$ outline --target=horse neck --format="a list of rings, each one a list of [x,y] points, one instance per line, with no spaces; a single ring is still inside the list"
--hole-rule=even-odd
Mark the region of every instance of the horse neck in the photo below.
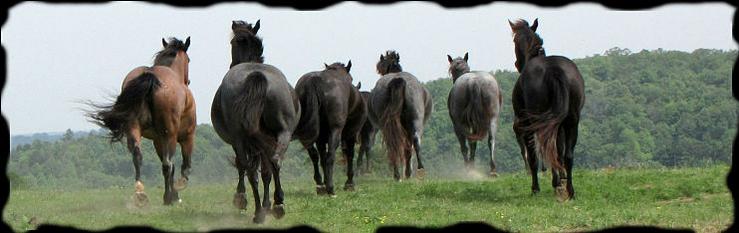
[[[182,81],[187,84],[189,80],[189,62],[187,58],[187,56],[185,52],[178,52],[178,53],[171,65],[169,67],[173,70],[181,77],[183,77]]]

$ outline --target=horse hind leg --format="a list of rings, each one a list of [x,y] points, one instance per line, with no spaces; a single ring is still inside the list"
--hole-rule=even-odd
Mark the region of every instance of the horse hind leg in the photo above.
[[[497,130],[497,117],[493,119],[489,130],[488,140],[488,144],[490,156],[490,171],[489,176],[492,177],[497,177],[497,170],[496,172],[497,165],[495,161],[495,138]]]
[[[340,128],[336,128],[331,130],[328,143],[328,150],[322,159],[323,159],[324,183],[326,186],[326,190],[329,196],[334,197],[336,196],[334,189],[333,178],[333,174],[335,157],[336,149],[338,148],[341,138],[341,132]]]
[[[355,172],[353,159],[354,157],[354,147],[356,143],[356,138],[345,138],[342,144],[342,151],[346,157],[347,161],[347,167],[346,171],[347,179],[344,186],[344,190],[349,191],[355,191],[355,183],[353,179]]]
[[[176,142],[173,135],[169,135],[154,140],[155,148],[160,159],[162,164],[162,173],[164,177],[165,189],[164,195],[163,197],[165,205],[171,205],[175,201],[179,201],[179,198],[177,192],[174,188],[174,174],[175,170],[174,165],[172,158],[176,149]]]
[[[193,149],[194,143],[194,134],[192,134],[187,136],[187,137],[184,141],[180,142],[181,151],[182,155],[181,176],[177,181],[174,186],[175,190],[180,191],[185,189],[189,180],[189,175],[191,172],[191,157]]]
[[[140,208],[148,205],[149,201],[147,196],[144,191],[145,186],[141,180],[141,175],[140,168],[142,164],[142,155],[140,141],[141,143],[141,137],[137,130],[132,130],[133,132],[128,134],[130,135],[127,138],[127,146],[130,153],[132,153],[132,158],[135,170],[135,192],[133,197],[134,205]]]
[[[266,216],[266,212],[263,207],[260,198],[258,187],[258,177],[257,172],[258,174],[257,168],[260,164],[256,162],[252,162],[247,169],[247,178],[252,189],[252,192],[255,204],[255,209],[254,216],[252,220],[255,223],[260,224],[264,222]],[[255,156],[254,154],[249,156]],[[257,159],[259,158],[254,158]]]
[[[426,174],[424,166],[423,167],[421,148],[421,137],[420,133],[417,131],[413,133],[412,143],[413,148],[415,151],[417,163],[417,176],[420,180],[424,178]],[[408,161],[410,162],[410,157]]]
[[[266,158],[262,158],[261,167],[261,175],[263,187],[263,192],[262,209],[265,211],[270,211],[271,209],[270,191],[270,186],[272,179],[272,170],[271,159],[266,155],[262,155]]]

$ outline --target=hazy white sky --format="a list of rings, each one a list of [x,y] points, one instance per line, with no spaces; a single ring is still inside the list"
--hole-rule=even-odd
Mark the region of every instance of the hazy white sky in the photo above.
[[[423,82],[447,76],[447,53],[455,57],[468,52],[472,70],[514,69],[513,43],[507,20],[521,18],[531,21],[539,17],[539,31],[548,54],[579,58],[600,54],[612,47],[627,48],[635,52],[660,48],[669,50],[692,51],[697,48],[738,49],[730,35],[734,8],[724,3],[669,5],[645,11],[614,11],[595,4],[575,4],[560,8],[546,8],[520,3],[495,3],[472,8],[446,9],[433,3],[414,2],[380,6],[367,6],[353,2],[342,3],[321,11],[297,11],[287,8],[268,8],[255,3],[224,3],[206,8],[176,8],[161,4],[122,2],[90,5],[82,4],[50,4],[25,2],[10,9],[8,20],[2,28],[2,43],[7,53],[8,75],[2,95],[2,114],[9,122],[11,134],[95,129],[99,127],[86,121],[78,100],[104,101],[105,97],[119,92],[123,76],[136,66],[151,64],[154,53],[161,49],[161,38],[174,36],[181,39],[191,35],[192,44],[189,50],[191,87],[197,104],[198,123],[210,123],[210,106],[214,94],[230,63],[230,20],[261,21],[260,33],[265,47],[265,62],[281,69],[293,86],[303,73],[323,69],[323,63],[353,61],[352,74],[356,83],[361,80],[364,90],[370,90],[378,77],[374,68],[380,53],[392,48],[400,53],[403,69],[414,74]]]

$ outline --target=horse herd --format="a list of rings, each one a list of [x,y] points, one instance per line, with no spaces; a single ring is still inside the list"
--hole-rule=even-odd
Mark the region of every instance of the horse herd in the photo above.
[[[402,70],[399,53],[390,50],[380,56],[376,69],[380,76],[371,92],[359,92],[360,84],[352,85],[351,62],[325,64],[325,70],[310,72],[302,76],[293,89],[280,69],[264,63],[262,40],[257,36],[261,21],[252,24],[242,21],[233,21],[231,47],[232,62],[213,99],[211,114],[213,127],[221,139],[232,146],[236,156],[233,162],[238,171],[239,179],[233,203],[238,209],[247,209],[245,175],[251,187],[255,204],[254,222],[261,223],[269,212],[279,219],[284,216],[284,196],[280,180],[281,161],[291,140],[299,140],[307,151],[314,168],[314,178],[318,195],[335,196],[333,177],[335,154],[340,145],[347,162],[347,180],[343,189],[354,190],[354,161],[354,145],[361,141],[358,162],[361,167],[363,157],[367,157],[377,131],[382,133],[395,180],[411,177],[413,173],[411,158],[415,153],[417,177],[425,176],[421,143],[424,127],[433,109],[431,93],[412,74]],[[111,142],[127,139],[127,147],[133,155],[137,204],[144,205],[148,202],[140,176],[142,137],[152,139],[161,163],[165,183],[164,204],[169,205],[179,200],[178,191],[186,187],[190,172],[196,122],[195,103],[189,85],[188,71],[189,59],[187,53],[190,43],[189,36],[184,42],[174,38],[162,41],[164,49],[156,54],[153,67],[142,66],[131,71],[123,81],[121,93],[112,104],[92,106],[96,109],[87,114],[91,121],[110,130]],[[543,41],[536,33],[538,19],[530,26],[524,19],[509,23],[513,33],[516,58],[515,65],[520,74],[511,96],[515,117],[513,127],[524,160],[532,177],[532,193],[539,192],[537,158],[541,158],[552,171],[552,184],[560,201],[574,198],[571,169],[580,113],[584,101],[583,80],[575,64],[565,57],[546,55],[542,47]],[[467,169],[474,165],[477,141],[487,139],[491,158],[489,175],[497,176],[494,156],[495,136],[502,104],[502,94],[494,77],[488,72],[470,71],[466,54],[456,58],[447,55],[454,84],[448,96],[448,109]],[[176,182],[173,158],[178,143],[183,157],[181,176]],[[275,182],[272,205],[268,189],[273,178]],[[260,201],[258,173],[263,181],[263,197]]]

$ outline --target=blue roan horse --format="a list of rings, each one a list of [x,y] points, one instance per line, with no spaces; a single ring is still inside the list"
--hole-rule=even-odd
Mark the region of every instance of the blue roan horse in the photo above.
[[[515,65],[520,75],[514,87],[512,100],[515,117],[513,126],[522,155],[527,161],[532,179],[532,193],[539,193],[539,187],[537,173],[537,157],[541,157],[552,170],[552,185],[555,189],[558,199],[562,201],[574,198],[575,194],[572,184],[572,173],[574,150],[577,141],[580,113],[585,101],[583,80],[577,67],[570,59],[560,56],[546,56],[543,47],[543,41],[535,32],[538,26],[538,19],[530,26],[525,20],[519,20],[514,23],[509,21],[514,37],[516,60]]]
[[[284,214],[283,204],[284,196],[280,181],[280,163],[299,119],[300,108],[297,96],[282,72],[273,66],[263,63],[261,39],[255,36],[260,26],[259,21],[253,26],[242,21],[233,21],[232,26],[233,33],[232,46],[232,63],[214,97],[211,112],[212,123],[218,135],[234,149],[236,157],[234,162],[239,174],[237,190],[233,203],[240,209],[246,209],[244,178],[246,172],[254,196],[255,206],[255,215],[253,219],[254,223],[263,223],[266,214],[270,209],[269,187],[272,178],[275,178],[274,205],[271,211],[276,218],[281,218]],[[257,171],[261,164],[261,176],[264,188],[264,200],[260,200]]]
[[[399,55],[393,51],[387,51],[385,55],[380,55],[380,60],[377,64],[377,72],[382,76],[377,82],[371,93],[368,104],[369,118],[375,126],[381,129],[385,145],[394,174],[394,178],[399,182],[402,178],[397,165],[405,165],[405,177],[411,177],[411,164],[412,150],[415,150],[419,173],[416,175],[422,177],[425,173],[421,157],[421,139],[424,127],[430,116],[433,109],[431,96],[428,90],[411,74],[403,71],[399,63]]]
[[[450,117],[454,126],[455,133],[459,141],[462,154],[467,168],[472,169],[474,165],[477,143],[478,140],[482,140],[487,134],[487,140],[490,153],[490,176],[497,176],[496,171],[496,166],[494,154],[495,142],[495,136],[497,129],[498,119],[502,105],[502,96],[497,81],[490,73],[481,71],[475,71],[471,72],[467,62],[469,56],[466,52],[464,58],[458,57],[453,60],[451,56],[447,55],[448,60],[450,64],[449,71],[452,75],[453,85],[448,97],[448,108]]]

